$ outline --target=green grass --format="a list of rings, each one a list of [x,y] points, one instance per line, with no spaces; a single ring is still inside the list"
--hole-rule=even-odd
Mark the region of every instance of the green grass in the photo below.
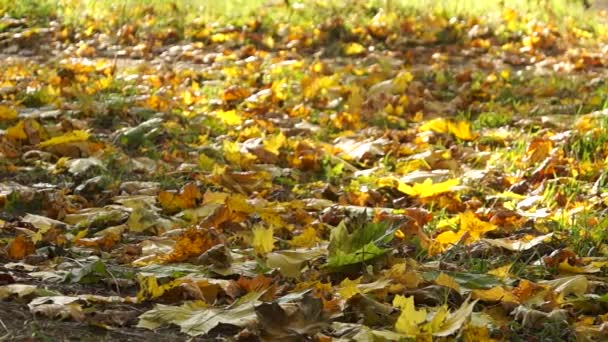
[[[557,17],[578,23],[588,29],[593,30],[596,23],[594,16],[584,9],[578,1],[560,0],[549,1],[550,5],[546,6],[535,0],[508,0],[502,1],[454,0],[359,0],[353,1],[323,0],[305,0],[301,2],[292,1],[288,7],[283,0],[232,0],[228,1],[198,0],[167,1],[163,0],[32,0],[26,1],[0,0],[0,16],[7,14],[13,17],[25,17],[36,23],[46,23],[50,20],[60,18],[62,22],[70,26],[85,27],[96,24],[112,31],[126,23],[146,18],[146,25],[151,28],[164,29],[172,28],[183,35],[188,25],[207,24],[217,22],[243,24],[256,18],[267,24],[272,24],[288,22],[297,25],[318,25],[333,17],[342,17],[345,27],[371,20],[381,7],[393,25],[402,15],[413,14],[430,14],[447,19],[454,17],[473,16],[484,18],[489,23],[501,21],[506,8],[516,9],[520,13],[528,13],[533,17],[546,20]]]

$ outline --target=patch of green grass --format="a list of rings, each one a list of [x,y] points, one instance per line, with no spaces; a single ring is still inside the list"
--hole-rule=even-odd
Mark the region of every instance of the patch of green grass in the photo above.
[[[350,28],[369,21],[381,11],[394,19],[389,20],[389,25],[398,25],[400,17],[410,14],[432,15],[447,21],[455,17],[474,16],[484,18],[489,23],[500,23],[506,7],[515,9],[521,13],[529,13],[531,17],[565,23],[576,23],[591,32],[600,31],[593,16],[578,1],[558,0],[543,2],[524,0],[486,1],[468,0],[453,1],[449,0],[364,0],[350,1],[328,0],[305,0],[300,2],[276,0],[232,0],[228,1],[198,0],[167,1],[163,0],[121,0],[117,1],[105,0],[36,0],[22,1],[0,0],[0,15],[7,14],[14,17],[26,17],[33,22],[45,23],[55,18],[60,18],[63,23],[75,27],[88,27],[94,23],[98,29],[114,32],[125,24],[132,24],[137,21],[145,22],[138,34],[143,34],[147,31],[161,32],[169,30],[179,38],[185,37],[189,31],[203,24],[230,23],[237,25],[249,24],[256,20],[261,20],[263,26],[275,27],[279,23],[287,22],[295,26],[315,26],[329,22],[330,18],[341,18],[342,24],[337,26],[345,34],[350,34]],[[457,22],[436,33],[439,41],[451,41],[466,33],[459,30],[459,24]],[[555,17],[564,19],[556,21]]]
[[[566,146],[566,150],[567,154],[581,162],[588,161],[594,162],[603,160],[608,152],[608,119],[604,118],[597,123],[597,128],[591,130],[583,133],[576,131]]]
[[[505,113],[488,112],[484,112],[479,114],[477,118],[473,124],[473,128],[496,128],[508,125],[513,121],[512,115]]]
[[[57,0],[40,0],[22,1],[0,0],[0,16],[8,15],[12,17],[21,18],[25,17],[36,21],[45,23],[54,18],[58,15],[57,9],[59,8]]]
[[[606,252],[605,248],[603,247],[608,240],[608,219],[604,218],[598,218],[598,213],[594,212],[584,212],[573,217],[569,220],[565,219],[559,221],[557,229],[564,234],[564,239],[567,239],[569,247],[579,256],[605,256]]]

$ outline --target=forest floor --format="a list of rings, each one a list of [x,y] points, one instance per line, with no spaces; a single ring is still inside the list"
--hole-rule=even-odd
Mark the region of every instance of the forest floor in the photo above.
[[[72,7],[70,0],[55,8],[10,8],[1,0],[0,29],[0,341],[106,340],[365,341],[439,340],[492,341],[604,340],[608,338],[608,106],[608,18],[599,1],[587,12],[574,2],[556,11],[528,12],[507,4],[483,15],[380,7],[383,3],[276,2],[249,15],[211,20],[172,3],[129,7],[128,14]]]

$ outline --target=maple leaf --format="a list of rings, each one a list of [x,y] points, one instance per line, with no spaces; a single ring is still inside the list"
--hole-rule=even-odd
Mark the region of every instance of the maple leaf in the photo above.
[[[243,120],[242,116],[238,115],[235,110],[231,110],[227,111],[218,111],[214,114],[223,121],[225,124],[230,125],[232,126],[242,124]]]
[[[289,241],[290,245],[297,247],[311,247],[318,243],[321,240],[317,236],[317,231],[312,227],[307,227],[298,235]]]
[[[466,238],[464,242],[471,243],[478,240],[487,232],[497,229],[497,226],[491,223],[479,220],[474,213],[470,211],[467,211],[456,216],[459,223],[459,230],[456,232],[450,230],[441,233],[435,238],[435,242],[440,244],[444,248],[461,241],[464,238]]]
[[[7,106],[1,105],[0,106],[0,121],[7,121],[15,119],[18,117],[18,112],[14,109]]]
[[[401,312],[395,324],[395,328],[398,332],[406,334],[410,336],[415,336],[420,333],[420,324],[426,321],[427,313],[425,309],[417,310],[414,304],[414,296],[406,297],[400,295],[396,295],[393,301],[393,306],[399,308]]]
[[[431,197],[439,194],[452,191],[453,187],[459,184],[459,179],[452,179],[439,183],[434,183],[429,177],[422,183],[417,183],[412,186],[406,184],[401,182],[398,183],[398,190],[402,192],[411,196],[415,196],[423,198]]]
[[[253,238],[252,245],[257,253],[262,254],[266,254],[270,252],[274,249],[274,242],[273,231],[272,227],[266,228],[259,226],[253,228]]]
[[[361,281],[361,277],[358,278],[354,280],[350,280],[349,278],[344,279],[340,284],[340,288],[339,288],[338,292],[343,299],[346,300],[361,292],[358,288],[357,285],[359,285]]]
[[[15,260],[20,260],[31,254],[35,252],[35,246],[33,242],[28,238],[22,235],[18,235],[9,243],[7,250],[8,257]]]
[[[284,136],[282,132],[278,132],[280,133],[267,138],[263,141],[264,148],[270,152],[276,155],[280,154],[279,153],[279,149],[285,144],[287,140],[285,136]]]
[[[455,122],[446,119],[438,118],[429,121],[420,126],[419,131],[423,132],[426,131],[433,131],[439,133],[449,133],[453,134],[456,138],[467,141],[473,140],[477,137],[471,132],[470,124],[465,121],[461,121]]]
[[[158,200],[162,207],[167,211],[171,213],[174,213],[184,209],[191,208],[195,207],[202,198],[202,195],[196,184],[192,183],[188,183],[183,187],[179,193],[172,192],[166,191],[160,191],[158,195]]]
[[[350,233],[345,221],[341,221],[336,227],[332,229],[330,236],[330,242],[328,248],[329,254],[327,262],[328,267],[335,268],[364,262],[385,254],[389,252],[390,248],[382,247],[393,239],[397,227],[391,227],[386,223],[371,223],[359,224],[352,228]]]

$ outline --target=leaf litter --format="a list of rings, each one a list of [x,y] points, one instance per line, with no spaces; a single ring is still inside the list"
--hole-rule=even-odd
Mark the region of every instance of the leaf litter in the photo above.
[[[608,251],[605,246],[608,139],[608,117],[605,108],[606,27],[567,20],[564,26],[504,7],[497,24],[485,17],[397,14],[368,5],[373,16],[351,24],[335,12],[323,22],[267,21],[253,15],[241,26],[190,21],[181,33],[152,25],[161,16],[150,7],[143,16],[115,29],[90,16],[78,25],[2,17],[0,27],[7,46],[0,78],[0,299],[7,308],[0,320],[9,339],[45,336],[6,319],[12,314],[44,320],[46,326],[67,327],[72,322],[103,329],[110,338],[146,339],[148,329],[166,339],[196,337],[242,340],[421,340],[606,339]],[[299,7],[286,1],[284,11],[297,11]]]

